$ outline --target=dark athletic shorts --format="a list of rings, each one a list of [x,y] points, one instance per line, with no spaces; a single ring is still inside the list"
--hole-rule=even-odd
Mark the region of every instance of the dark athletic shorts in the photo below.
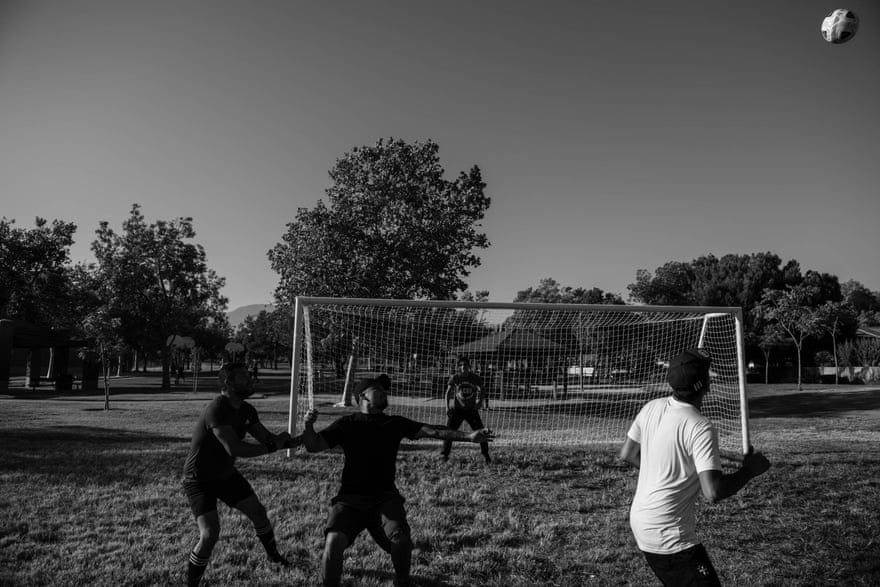
[[[221,480],[208,480],[184,479],[183,484],[184,490],[192,511],[196,518],[208,512],[216,511],[218,499],[231,507],[252,495],[254,491],[249,482],[236,470],[231,477]]]
[[[393,538],[410,538],[410,529],[407,521],[403,497],[395,492],[374,500],[364,500],[351,496],[338,496],[334,498],[325,529],[325,534],[332,532],[340,532],[348,538],[349,545],[353,544],[360,532],[366,529],[379,546],[384,550],[389,551]]]
[[[720,587],[720,581],[703,545],[699,544],[683,551],[672,554],[656,554],[642,551],[648,563],[656,575],[666,587],[695,586]]]

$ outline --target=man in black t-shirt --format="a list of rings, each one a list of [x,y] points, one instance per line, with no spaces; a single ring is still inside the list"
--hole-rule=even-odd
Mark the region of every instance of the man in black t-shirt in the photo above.
[[[470,360],[466,357],[460,357],[457,363],[458,373],[453,374],[448,381],[446,390],[447,428],[457,431],[465,420],[474,431],[485,427],[478,411],[487,405],[482,377],[471,371]],[[444,440],[441,452],[441,457],[444,461],[448,460],[451,450],[451,442]],[[482,442],[480,446],[483,457],[487,464],[491,462],[489,454],[488,443]]]
[[[259,420],[256,409],[244,400],[254,393],[247,367],[244,363],[233,363],[222,366],[219,373],[221,394],[207,405],[195,428],[190,449],[184,465],[184,490],[199,528],[199,541],[190,553],[187,574],[189,586],[198,585],[220,534],[220,525],[217,505],[218,499],[245,514],[250,520],[271,562],[285,565],[289,564],[278,551],[273,529],[265,510],[249,483],[234,467],[236,457],[246,458],[264,455],[283,447],[292,448],[302,445],[302,437],[291,438],[287,432],[276,435],[268,431]],[[247,443],[243,439],[247,432],[261,444]]]
[[[386,374],[359,384],[355,395],[361,412],[339,418],[319,433],[314,430],[317,411],[307,412],[303,442],[308,452],[319,452],[341,445],[345,456],[339,493],[332,499],[325,534],[325,544],[322,561],[323,583],[325,587],[337,587],[341,582],[344,550],[353,543],[361,531],[366,529],[379,546],[391,555],[396,577],[395,585],[402,587],[410,584],[411,553],[413,548],[403,498],[395,485],[397,452],[402,439],[436,438],[453,441],[487,442],[493,439],[493,433],[485,428],[469,434],[417,422],[404,417],[384,414],[388,404],[387,397],[390,381]]]

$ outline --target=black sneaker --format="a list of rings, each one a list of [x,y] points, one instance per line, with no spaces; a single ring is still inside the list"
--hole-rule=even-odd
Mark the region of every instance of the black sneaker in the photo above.
[[[289,560],[288,560],[276,551],[276,552],[267,555],[269,562],[279,565],[283,567],[289,567],[291,564]]]

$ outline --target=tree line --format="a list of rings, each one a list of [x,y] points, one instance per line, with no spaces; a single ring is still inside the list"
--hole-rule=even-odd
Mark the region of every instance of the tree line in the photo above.
[[[37,218],[33,229],[18,228],[14,220],[0,219],[0,316],[68,331],[88,342],[85,353],[106,367],[123,356],[134,370],[148,357],[162,361],[162,388],[170,387],[170,367],[176,353],[175,336],[191,337],[206,357],[222,357],[229,341],[241,342],[249,359],[276,363],[290,354],[291,309],[296,296],[487,300],[489,291],[468,291],[467,277],[481,262],[478,252],[491,246],[482,225],[491,203],[478,165],[447,180],[434,141],[408,143],[394,138],[355,148],[338,159],[329,172],[331,186],[313,208],[300,208],[266,258],[280,279],[274,293],[276,310],[249,317],[235,331],[226,318],[228,300],[221,294],[226,281],[207,265],[204,248],[196,242],[192,217],[148,222],[136,203],[119,233],[102,220],[91,245],[95,262],[71,264],[69,253],[77,227],[70,222]],[[801,269],[796,260],[784,261],[770,252],[700,257],[689,262],[671,261],[652,271],[641,268],[628,288],[628,303],[666,305],[739,306],[744,309],[748,355],[769,366],[771,353],[842,364],[880,360],[855,343],[856,327],[880,324],[880,294],[853,280],[840,285],[837,276]],[[549,277],[518,293],[514,301],[626,304],[621,295],[596,288],[562,286]]]

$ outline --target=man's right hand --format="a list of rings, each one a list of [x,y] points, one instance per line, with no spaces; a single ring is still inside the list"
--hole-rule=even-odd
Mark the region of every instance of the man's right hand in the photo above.
[[[311,409],[306,412],[305,421],[305,425],[313,425],[316,420],[317,420],[318,416],[318,411],[315,409]]]

